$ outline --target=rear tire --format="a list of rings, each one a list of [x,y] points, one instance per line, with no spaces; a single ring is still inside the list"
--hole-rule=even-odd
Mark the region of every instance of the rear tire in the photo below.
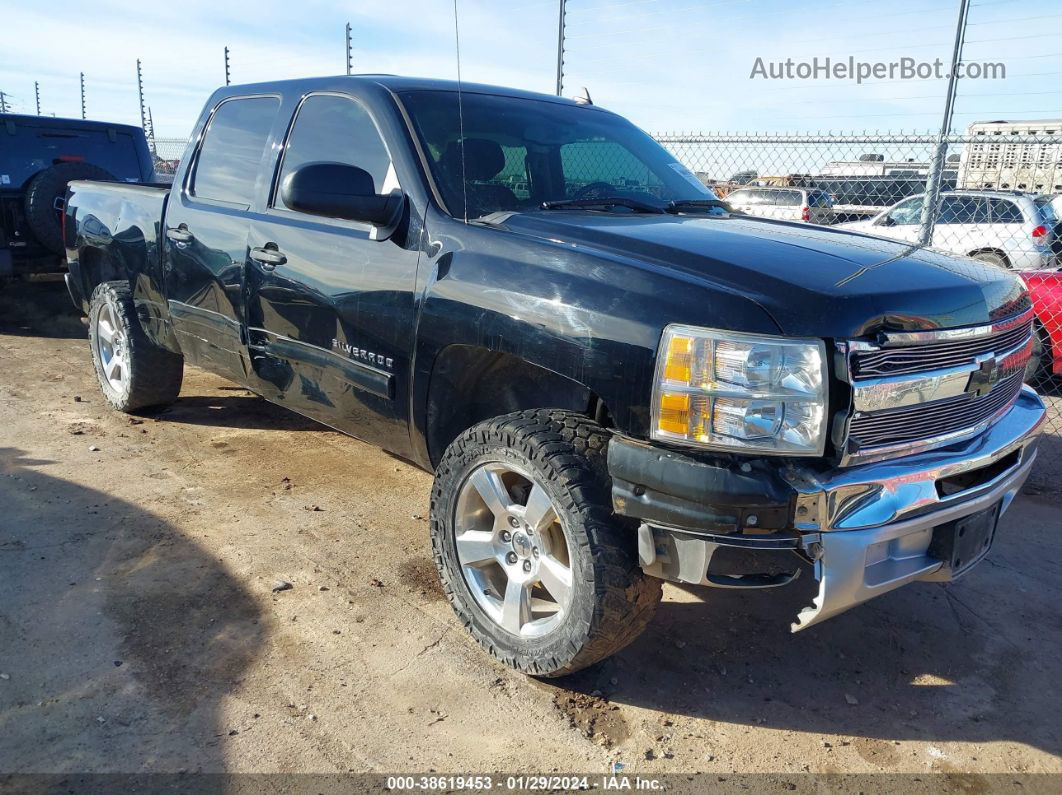
[[[115,178],[104,169],[89,163],[70,162],[56,164],[36,174],[28,183],[25,198],[25,209],[26,223],[40,244],[55,253],[62,255],[65,251],[60,218],[61,211],[56,208],[57,199],[65,198],[69,181],[85,179],[104,181],[111,181]]]
[[[115,409],[129,413],[145,409],[162,407],[171,403],[178,397],[183,377],[183,357],[155,345],[147,338],[138,319],[129,285],[123,282],[105,282],[96,287],[91,297],[89,315],[89,338],[93,364],[104,396]]]
[[[488,420],[466,431],[449,446],[437,468],[431,503],[431,525],[433,556],[452,607],[476,640],[492,655],[513,668],[540,677],[561,677],[604,659],[632,642],[648,625],[661,598],[661,581],[643,575],[638,564],[634,527],[613,515],[606,457],[609,435],[599,425],[571,411],[541,409],[515,413]]]
[[[973,260],[974,259],[1006,269],[1010,269],[1010,264],[1006,257],[1000,254],[993,252],[977,252],[972,255]]]

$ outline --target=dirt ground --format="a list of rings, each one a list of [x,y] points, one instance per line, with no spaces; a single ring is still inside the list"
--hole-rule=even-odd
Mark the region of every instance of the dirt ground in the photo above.
[[[84,330],[57,282],[5,286],[0,297],[0,772],[175,771],[281,772],[512,771],[603,772],[616,760],[633,772],[965,772],[1062,772],[1062,723],[1058,716],[1062,637],[1062,512],[1056,496],[1022,496],[1003,520],[996,547],[986,562],[958,584],[909,586],[794,637],[787,626],[812,586],[806,578],[787,589],[749,594],[669,587],[653,626],[634,646],[593,669],[562,681],[538,682],[498,666],[460,628],[439,588],[429,554],[426,514],[431,476],[382,452],[291,414],[208,374],[189,368],[181,400],[156,418],[136,419],[109,411],[95,386]],[[278,579],[292,583],[290,590],[272,591]]]

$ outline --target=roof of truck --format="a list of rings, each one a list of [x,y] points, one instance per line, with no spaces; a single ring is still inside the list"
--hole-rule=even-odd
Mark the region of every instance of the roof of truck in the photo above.
[[[283,89],[310,90],[326,85],[334,86],[336,81],[347,80],[378,84],[394,92],[418,90],[444,91],[489,94],[524,98],[587,107],[593,107],[565,98],[554,95],[512,88],[470,82],[429,78],[400,76],[388,74],[358,74],[302,78],[287,80],[228,86],[223,89],[223,94],[240,94],[249,91],[263,91]]]

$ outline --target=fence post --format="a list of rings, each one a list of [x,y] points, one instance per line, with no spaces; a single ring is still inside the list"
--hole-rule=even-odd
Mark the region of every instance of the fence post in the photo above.
[[[349,22],[345,25],[345,39],[346,61],[346,75],[351,75],[353,63],[352,58],[352,41],[351,26]]]
[[[81,107],[81,117],[83,120],[87,118],[86,113],[85,84],[84,75],[83,71],[80,74],[80,85]]]
[[[147,122],[143,92],[142,71],[139,57],[136,62],[138,89],[141,123],[141,127],[146,130],[147,126]]]
[[[948,139],[951,129],[958,75],[969,9],[969,0],[959,0],[960,4],[954,43],[943,117],[941,127],[927,179],[926,193],[921,214],[921,231],[920,244],[924,246],[931,245],[938,209],[941,179],[946,161]]]
[[[39,81],[35,81],[35,91],[36,109],[36,113],[39,117],[41,114]]]
[[[224,63],[225,85],[228,86],[230,85],[230,68],[229,49],[226,45],[224,48]]]
[[[558,37],[557,62],[556,73],[556,95],[561,97],[563,90],[564,64],[565,31],[566,19],[566,0],[559,0]]]

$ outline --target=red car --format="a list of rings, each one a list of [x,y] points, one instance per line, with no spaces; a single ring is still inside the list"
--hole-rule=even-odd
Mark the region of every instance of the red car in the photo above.
[[[1035,324],[1036,336],[1033,353],[1026,372],[1026,381],[1032,383],[1056,375],[1062,375],[1062,273],[1058,270],[1039,270],[1019,273],[1029,288],[1036,317]]]

